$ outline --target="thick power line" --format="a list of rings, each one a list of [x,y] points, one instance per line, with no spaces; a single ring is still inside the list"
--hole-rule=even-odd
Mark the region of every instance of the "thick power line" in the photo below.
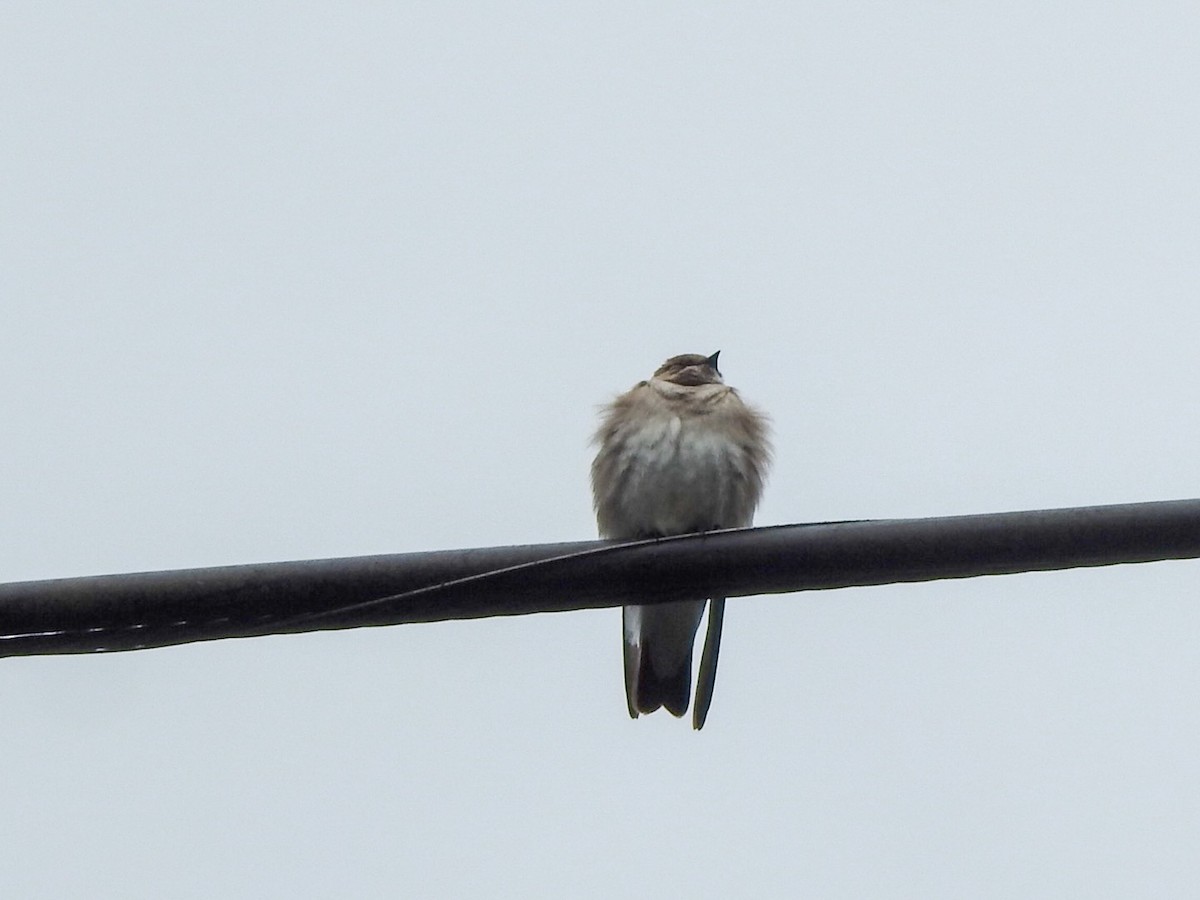
[[[1200,557],[1200,500],[1176,501],[938,518],[820,523],[742,529],[627,543],[587,542],[445,551],[76,578],[0,585],[0,656],[129,650],[224,638],[617,606],[631,596],[644,603],[652,596],[664,601],[713,596],[729,597]]]

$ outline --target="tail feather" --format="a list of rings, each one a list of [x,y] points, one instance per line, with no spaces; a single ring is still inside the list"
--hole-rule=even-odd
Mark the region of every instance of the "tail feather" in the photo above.
[[[684,665],[668,677],[661,677],[648,663],[641,666],[636,686],[635,705],[640,713],[650,713],[662,707],[676,717],[682,717],[688,709],[691,690],[691,661],[690,654]]]
[[[697,679],[696,700],[693,717],[693,728],[700,731],[705,723],[712,699],[715,683],[725,604],[725,598],[714,598],[710,601],[708,625]]]
[[[662,707],[678,717],[684,715],[688,709],[691,690],[691,654],[677,671],[665,678],[655,671],[648,657],[638,645],[626,643],[624,649],[626,697],[630,717],[637,719],[639,715],[652,713]]]
[[[705,603],[701,602],[652,607],[634,606],[623,607],[625,684],[628,712],[633,719],[665,707],[674,716],[683,717],[690,706],[694,636],[704,611]],[[714,600],[709,606],[709,623],[700,666],[693,720],[696,730],[703,727],[711,703],[716,674],[716,665],[724,608],[724,600]]]
[[[626,637],[623,642],[624,674],[628,711],[631,718],[635,719],[639,717],[640,712],[637,701],[637,688],[641,663],[640,655],[637,645],[631,642],[629,636],[631,632],[629,620],[630,612],[629,607],[622,607],[623,630]]]

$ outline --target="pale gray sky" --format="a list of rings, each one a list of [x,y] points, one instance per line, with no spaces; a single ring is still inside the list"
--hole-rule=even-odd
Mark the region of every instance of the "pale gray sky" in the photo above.
[[[786,3],[196,4],[6,3],[0,15],[0,580],[592,538],[587,472],[596,406],[676,353],[721,351],[725,377],[775,418],[777,460],[759,523],[983,512],[1197,496],[1200,302],[1200,6],[1170,2],[1018,3]],[[730,601],[716,702],[703,734],[662,714],[633,723],[624,710],[617,611],[235,641],[125,654],[0,660],[0,886],[6,896],[123,898],[480,896],[933,898],[1192,897],[1200,890],[1200,565],[1169,564]]]

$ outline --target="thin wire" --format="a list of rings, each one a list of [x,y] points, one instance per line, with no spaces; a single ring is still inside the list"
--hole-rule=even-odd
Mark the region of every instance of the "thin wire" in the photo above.
[[[730,528],[676,535],[667,535],[621,542],[499,568],[408,590],[403,592],[338,606],[325,610],[300,614],[275,621],[279,626],[291,626],[383,607],[389,604],[431,594],[474,583],[485,583],[498,577],[516,572],[534,570],[557,564],[591,557],[621,553],[649,545],[695,540],[711,535],[753,530],[749,528]],[[809,526],[859,523],[872,520],[839,520],[797,524]],[[789,525],[776,527],[795,527]]]
[[[399,593],[334,607],[326,610],[300,614],[277,621],[278,625],[289,626],[382,607],[392,603],[431,594],[469,584],[485,582],[511,573],[536,569],[573,560],[628,551],[644,546],[698,538],[710,534],[746,530],[742,529],[723,529],[716,531],[657,537],[619,543],[526,562],[419,587]]]

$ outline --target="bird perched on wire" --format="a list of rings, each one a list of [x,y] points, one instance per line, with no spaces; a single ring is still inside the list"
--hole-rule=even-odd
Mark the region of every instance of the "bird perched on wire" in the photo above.
[[[600,447],[590,473],[600,536],[612,539],[639,539],[751,525],[770,458],[766,416],[743,402],[735,389],[725,385],[717,366],[719,351],[709,356],[686,354],[667,359],[648,381],[640,382],[604,408],[602,422],[593,440]],[[706,602],[702,600],[623,607],[625,681],[629,714],[634,718],[664,707],[678,718],[687,711],[690,700],[693,644]],[[712,598],[693,711],[693,727],[702,728],[711,703],[724,609],[724,598]]]

